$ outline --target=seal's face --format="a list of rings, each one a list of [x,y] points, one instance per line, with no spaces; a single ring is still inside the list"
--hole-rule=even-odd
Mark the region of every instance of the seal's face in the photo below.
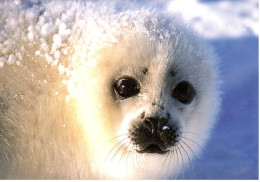
[[[191,104],[196,95],[196,91],[190,82],[186,81],[181,81],[174,87],[170,84],[164,83],[160,90],[157,85],[162,85],[158,83],[162,80],[159,78],[152,83],[140,83],[148,78],[149,76],[148,68],[144,68],[146,69],[140,70],[144,76],[144,80],[138,80],[132,76],[126,75],[117,79],[113,85],[114,93],[118,102],[123,105],[127,100],[133,99],[136,104],[142,106],[136,110],[138,111],[132,111],[138,113],[137,115],[129,120],[127,126],[128,134],[127,134],[130,141],[138,153],[154,153],[165,154],[180,140],[181,134],[180,118],[173,115],[175,101],[185,105]],[[158,84],[149,86],[144,84]],[[170,89],[163,88],[168,86]],[[155,96],[154,92],[157,92]],[[131,115],[131,110],[129,110]]]
[[[169,58],[169,52],[159,50],[160,46],[148,41],[143,41],[150,43],[139,45],[140,50],[127,49],[128,54],[127,58],[122,56],[115,66],[116,70],[111,79],[111,94],[116,104],[123,116],[118,133],[124,141],[124,145],[140,154],[145,153],[165,154],[173,150],[174,147],[177,146],[182,137],[183,129],[185,122],[184,116],[196,106],[197,102],[197,92],[193,84],[193,80],[186,76],[182,75],[181,71],[176,69],[178,62]],[[141,52],[141,50],[147,50],[147,52]],[[145,49],[148,45],[149,49]]]
[[[147,39],[143,37],[133,39],[122,41],[116,46],[102,52],[100,59],[107,60],[100,63],[94,69],[92,78],[98,78],[96,91],[90,91],[95,95],[86,94],[88,98],[92,99],[96,96],[94,102],[101,106],[94,109],[96,118],[87,113],[86,107],[80,107],[85,116],[83,121],[87,121],[92,124],[87,126],[86,133],[91,135],[87,137],[94,155],[101,161],[102,171],[113,178],[131,178],[142,179],[166,178],[170,175],[177,175],[187,162],[191,160],[207,139],[206,135],[211,126],[210,122],[208,119],[212,114],[209,106],[213,100],[211,95],[215,89],[212,85],[212,77],[211,68],[203,62],[202,58],[197,56],[194,52],[188,52],[193,49],[187,50],[179,46],[182,51],[174,52],[171,44],[173,41],[166,40],[161,42]],[[84,103],[89,103],[89,99],[85,101],[81,99],[79,100]],[[104,158],[101,158],[98,152],[101,152]],[[100,144],[99,148],[94,149],[97,144]],[[92,125],[96,123],[100,123],[100,125]],[[97,139],[102,138],[102,142]],[[92,109],[94,104],[91,104]]]

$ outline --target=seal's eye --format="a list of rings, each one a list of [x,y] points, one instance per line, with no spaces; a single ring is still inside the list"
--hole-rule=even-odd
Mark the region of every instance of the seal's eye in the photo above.
[[[134,78],[127,76],[120,78],[119,80],[115,82],[114,86],[114,90],[119,99],[126,99],[133,96],[137,95],[140,91],[140,86],[138,82]]]
[[[190,104],[195,96],[196,94],[196,92],[194,88],[191,83],[190,83],[186,81],[183,81],[177,84],[177,85],[172,92],[172,96],[182,103],[185,104]]]

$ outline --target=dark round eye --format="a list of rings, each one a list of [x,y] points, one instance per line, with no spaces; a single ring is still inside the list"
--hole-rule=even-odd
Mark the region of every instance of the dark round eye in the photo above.
[[[177,84],[177,85],[172,92],[172,96],[182,103],[185,104],[190,104],[195,96],[196,94],[196,92],[194,88],[190,83],[186,81],[183,81]]]
[[[137,95],[140,91],[140,87],[139,83],[135,79],[131,77],[126,76],[121,78],[114,84],[114,90],[119,99],[124,99]]]

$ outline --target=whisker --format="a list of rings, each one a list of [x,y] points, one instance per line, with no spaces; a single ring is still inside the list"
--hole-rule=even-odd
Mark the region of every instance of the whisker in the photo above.
[[[187,146],[193,154],[197,161],[198,161],[198,159],[194,151],[190,148],[188,144],[182,140],[179,140],[183,142],[183,144]]]
[[[174,161],[175,157],[174,152],[174,147],[173,150],[172,149],[169,153],[170,158],[168,167],[167,167],[168,169],[170,164],[171,166],[171,159],[173,162],[173,167],[170,166],[170,171],[167,176],[167,180],[169,178],[172,173],[173,169],[174,171],[175,164],[174,166],[175,159]]]
[[[202,148],[202,146],[198,144],[198,143],[191,139],[183,136],[180,137],[188,140],[192,142],[198,146],[198,148],[199,146],[201,150]]]
[[[119,162],[119,164],[124,156],[125,152],[127,152],[128,148],[129,147],[125,147],[124,151],[121,153],[121,156]]]
[[[193,172],[194,172],[193,168],[193,164],[191,159],[184,147],[183,147],[181,143],[179,143],[181,147],[185,153],[188,158]],[[180,142],[181,142],[181,141],[180,140]]]
[[[139,154],[142,164],[142,165],[146,162],[144,161],[148,161],[146,159],[148,158],[145,158],[145,154]]]
[[[135,161],[137,166],[139,166],[138,159],[138,155],[137,157],[136,152],[134,152]]]
[[[182,169],[181,169],[183,173],[183,179],[184,177],[184,162],[181,150],[180,149],[178,145],[177,148],[181,156],[182,164]]]
[[[109,151],[109,152],[106,159],[107,161],[112,151],[120,144],[122,143],[120,142],[124,142],[123,141],[128,139],[129,138],[125,138],[121,140]]]
[[[163,167],[168,159],[170,152],[168,152],[163,163]]]
[[[129,136],[126,134],[120,134],[122,135],[118,135],[110,139],[103,144],[105,145],[112,141],[113,140],[125,135],[125,136]]]
[[[180,160],[179,154],[177,150],[179,148],[175,147],[175,152],[177,156],[177,172],[175,176],[175,178],[176,180],[179,174],[181,169],[179,168],[181,167],[180,163],[181,165]]]
[[[178,147],[174,147],[174,153],[176,153],[176,156],[175,154],[177,161],[176,165],[177,163],[176,167],[177,165],[177,171],[175,175],[175,178],[176,180],[179,173],[179,169],[180,171],[179,166],[179,155],[176,148]]]
[[[135,148],[134,150],[135,145],[133,145],[133,147],[131,149],[131,153],[132,157],[130,157],[132,165],[135,166],[134,161],[134,156],[133,156],[135,153]]]
[[[112,162],[113,159],[122,148],[125,147],[125,143],[126,144],[130,141],[127,141],[124,143],[123,144],[121,140],[121,144],[122,144],[116,151],[111,159]],[[126,139],[127,139],[127,138],[126,137]]]
[[[130,152],[132,155],[132,151],[130,150],[129,149],[132,144],[131,143],[129,147],[128,145],[128,149],[127,147],[128,151],[126,161],[126,170],[127,168],[128,160]]]

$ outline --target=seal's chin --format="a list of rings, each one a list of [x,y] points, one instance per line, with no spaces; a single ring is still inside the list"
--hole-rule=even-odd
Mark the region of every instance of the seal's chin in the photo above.
[[[149,145],[143,149],[139,150],[136,151],[139,153],[152,153],[165,154],[169,151],[162,148],[165,148],[163,147],[162,147],[156,144],[151,144]]]

